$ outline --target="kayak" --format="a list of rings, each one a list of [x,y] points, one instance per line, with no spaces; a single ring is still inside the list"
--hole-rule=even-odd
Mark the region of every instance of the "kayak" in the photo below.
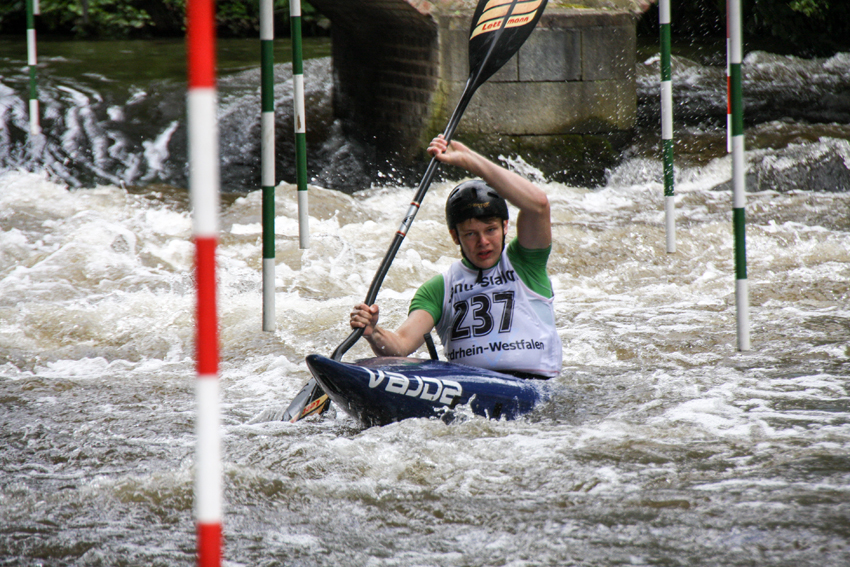
[[[532,411],[536,405],[550,398],[551,392],[545,381],[519,378],[508,374],[436,360],[396,357],[381,357],[365,359],[350,364],[315,354],[306,357],[307,367],[332,402],[365,426],[383,425],[409,418],[451,417],[453,409],[467,405],[473,414],[492,419],[514,419]]]

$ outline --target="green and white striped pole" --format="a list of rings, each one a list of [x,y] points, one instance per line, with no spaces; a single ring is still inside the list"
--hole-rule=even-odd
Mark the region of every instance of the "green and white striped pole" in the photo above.
[[[668,253],[675,253],[676,249],[674,183],[673,142],[673,113],[672,90],[671,39],[671,21],[670,0],[660,0],[659,11],[661,54],[661,107],[663,167],[665,206],[666,242]]]
[[[31,134],[40,134],[41,131],[39,119],[39,107],[37,94],[36,75],[37,58],[36,45],[35,15],[40,14],[39,0],[27,0],[26,4],[27,14],[27,40],[28,56],[29,78],[29,106],[30,128]]]
[[[273,46],[274,35],[273,14],[273,0],[260,0],[261,85],[261,170],[263,239],[263,331],[275,331],[275,128]]]
[[[300,249],[305,249],[309,247],[308,197],[307,188],[306,147],[306,133],[304,91],[301,19],[301,0],[290,0],[290,5],[292,48],[293,96],[294,112],[294,121],[296,160],[296,175],[298,202],[299,236]]]
[[[737,330],[738,351],[750,351],[750,335],[748,290],[745,237],[745,176],[746,170],[744,141],[742,81],[742,37],[741,0],[728,0],[727,5],[730,30],[730,49],[729,53],[732,124],[732,167],[733,189],[733,223],[735,244]]]

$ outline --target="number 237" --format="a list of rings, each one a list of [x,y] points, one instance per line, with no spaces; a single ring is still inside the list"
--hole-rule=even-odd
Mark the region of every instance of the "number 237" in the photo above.
[[[493,329],[496,323],[492,313],[493,303],[502,303],[503,307],[498,329],[498,333],[506,333],[511,331],[514,305],[514,292],[500,292],[492,295],[492,301],[489,295],[476,295],[468,299],[454,304],[454,315],[451,335],[453,339],[464,339],[473,336],[477,337],[488,335]],[[466,321],[471,311],[471,321]]]

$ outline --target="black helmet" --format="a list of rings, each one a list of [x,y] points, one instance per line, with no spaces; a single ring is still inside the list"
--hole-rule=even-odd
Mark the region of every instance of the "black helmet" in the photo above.
[[[481,219],[496,217],[508,221],[509,215],[506,201],[493,189],[482,180],[471,180],[460,184],[454,188],[447,198],[446,207],[446,221],[449,229],[456,229],[456,224],[472,218]]]

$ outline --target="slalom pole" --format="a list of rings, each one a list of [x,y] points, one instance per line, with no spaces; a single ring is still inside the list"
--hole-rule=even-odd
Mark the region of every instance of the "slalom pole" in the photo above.
[[[726,117],[727,121],[727,134],[726,138],[727,142],[727,153],[732,153],[732,101],[731,88],[730,65],[731,48],[730,41],[730,32],[729,15],[728,2],[727,4],[726,41],[726,66],[727,100],[727,113]]]
[[[292,52],[292,58],[294,121],[296,160],[296,175],[298,202],[299,236],[299,244],[301,249],[309,248],[309,229],[306,154],[306,134],[303,69],[301,11],[301,0],[290,0],[290,9]]]
[[[222,519],[222,479],[218,366],[219,362],[216,295],[216,263],[215,256],[218,234],[220,187],[219,162],[219,143],[216,111],[217,99],[215,68],[215,29],[214,0],[187,0],[187,15],[188,93],[187,97],[190,201],[193,209],[193,231],[196,249],[196,282],[197,290],[196,325],[196,400],[197,404],[195,478],[195,508],[198,562],[199,567],[219,567],[221,563]]]
[[[26,0],[27,20],[27,40],[28,56],[29,78],[29,107],[30,129],[31,134],[37,135],[41,133],[39,118],[39,106],[37,94],[36,73],[37,60],[36,41],[35,16],[40,14],[39,0]]]
[[[273,13],[273,0],[260,0],[261,83],[261,167],[263,242],[263,331],[275,331],[275,145],[274,73],[273,62],[273,44],[274,36]]]
[[[674,194],[673,121],[671,46],[671,21],[670,0],[660,0],[659,13],[661,52],[661,92],[663,172],[664,182],[666,239],[667,253],[675,253],[676,249],[675,203]]]
[[[727,5],[730,28],[730,72],[732,123],[732,166],[733,188],[733,224],[735,240],[737,333],[738,351],[750,351],[749,305],[745,237],[745,175],[746,171],[743,120],[742,72],[742,39],[741,0],[728,0]]]

